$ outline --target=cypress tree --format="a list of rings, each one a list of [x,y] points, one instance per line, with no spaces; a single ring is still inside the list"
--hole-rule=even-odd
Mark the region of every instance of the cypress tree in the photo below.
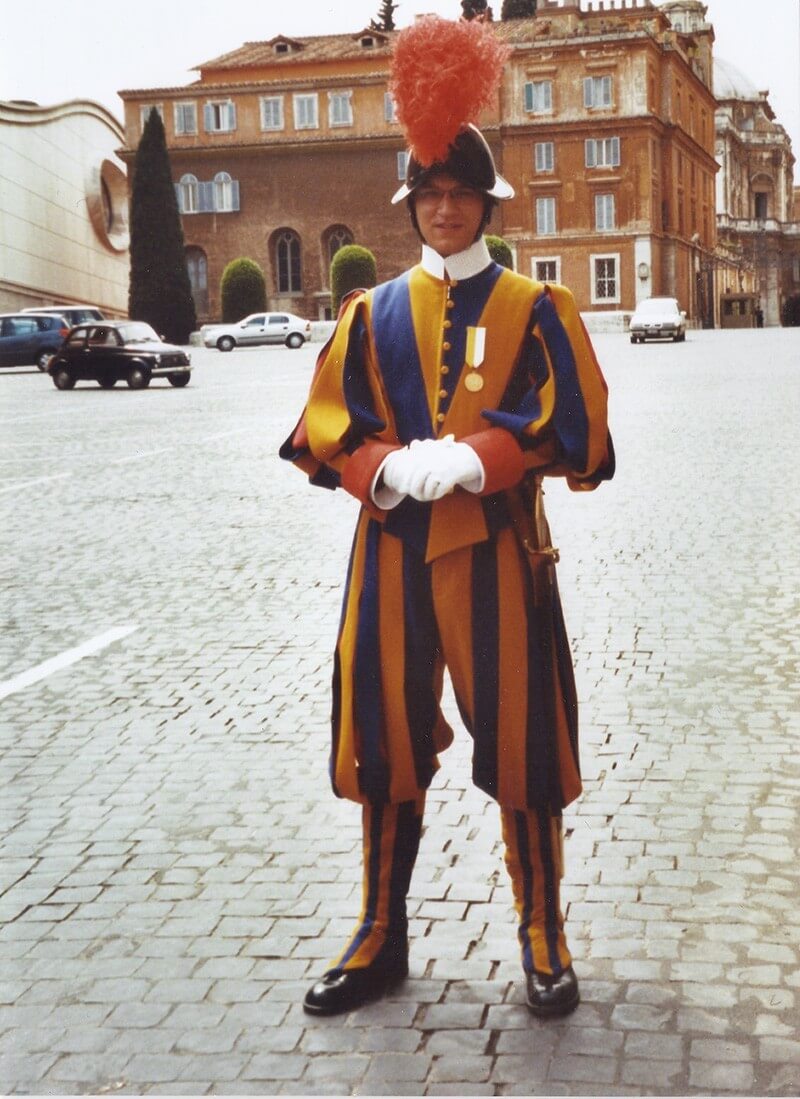
[[[464,19],[471,20],[487,12],[488,8],[488,0],[461,0],[461,5]]]
[[[489,253],[494,261],[510,270],[513,270],[513,254],[509,245],[502,237],[490,234],[486,234],[485,239]]]
[[[501,12],[501,20],[508,20],[535,17],[537,9],[537,0],[503,0]]]
[[[377,17],[371,21],[371,28],[378,31],[382,31],[386,32],[395,30],[394,12],[399,5],[393,0],[382,0],[381,6]]]
[[[148,322],[169,341],[185,345],[196,326],[196,315],[185,255],[184,239],[172,177],[163,124],[157,111],[152,109],[146,122],[134,161],[131,200],[129,313],[131,318]]]

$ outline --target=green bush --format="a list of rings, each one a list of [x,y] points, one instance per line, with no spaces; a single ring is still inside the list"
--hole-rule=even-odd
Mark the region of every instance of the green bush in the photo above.
[[[220,285],[223,323],[233,323],[250,314],[266,310],[266,284],[264,274],[260,266],[254,261],[245,257],[240,257],[228,263],[223,272]]]
[[[513,255],[509,246],[503,238],[495,235],[487,234],[485,238],[488,249],[491,256],[494,261],[512,271],[514,266],[513,259]]]
[[[377,281],[377,271],[375,257],[369,249],[355,244],[342,246],[334,255],[330,269],[330,280],[333,316],[337,314],[343,297],[354,289],[369,288],[375,286]]]
[[[522,18],[529,18],[536,15],[537,7],[537,0],[503,0],[501,12],[501,20],[510,20]]]

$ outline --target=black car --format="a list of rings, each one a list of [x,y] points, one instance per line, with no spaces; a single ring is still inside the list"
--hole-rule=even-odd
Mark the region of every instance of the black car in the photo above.
[[[182,348],[164,343],[148,323],[137,321],[106,322],[80,325],[72,329],[58,352],[51,360],[47,369],[58,389],[72,389],[78,380],[93,380],[104,388],[112,388],[118,380],[125,380],[131,389],[141,389],[148,386],[153,377],[166,377],[172,386],[182,387],[188,384],[191,374],[190,357]]]
[[[0,314],[0,366],[17,366],[36,365],[44,372],[51,357],[60,347],[70,327],[62,316],[55,314],[21,313],[12,314]]]

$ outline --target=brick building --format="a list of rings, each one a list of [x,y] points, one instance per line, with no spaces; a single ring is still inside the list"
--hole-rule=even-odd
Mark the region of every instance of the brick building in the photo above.
[[[519,271],[570,284],[583,312],[608,313],[611,324],[650,294],[675,294],[693,318],[709,307],[696,278],[697,256],[715,252],[713,30],[705,21],[686,28],[674,16],[685,0],[658,8],[648,0],[548,0],[535,17],[492,24],[511,49],[496,107],[480,121],[503,173],[514,184],[517,198],[501,206],[491,226],[511,243]],[[226,262],[243,254],[257,260],[266,272],[270,305],[321,318],[329,308],[328,264],[338,245],[354,240],[377,254],[379,279],[390,278],[415,261],[419,252],[404,209],[391,208],[389,199],[404,171],[404,142],[386,89],[392,35],[366,29],[355,33],[294,39],[283,35],[249,44],[200,66],[198,82],[181,87],[124,91],[127,160],[132,158],[148,111],[154,107],[163,115],[200,318],[219,316],[219,280]]]

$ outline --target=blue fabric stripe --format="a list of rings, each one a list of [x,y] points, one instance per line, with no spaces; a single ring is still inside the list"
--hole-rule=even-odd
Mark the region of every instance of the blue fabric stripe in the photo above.
[[[361,313],[351,327],[343,372],[343,388],[346,406],[350,415],[351,426],[347,449],[351,451],[367,436],[381,432],[387,425],[376,414],[374,402],[366,374],[363,354],[365,334],[365,327]]]
[[[572,347],[567,333],[559,318],[553,301],[545,291],[538,299],[535,305],[535,312],[550,359],[555,377],[556,398],[553,416],[553,426],[565,458],[570,467],[580,471],[586,469],[588,457],[589,424]]]
[[[425,565],[424,558],[403,544],[403,608],[405,639],[404,666],[404,695],[417,783],[422,790],[427,788],[433,775],[435,754],[433,735],[439,712],[439,704],[434,688],[434,672],[440,652],[440,642],[435,617],[430,579],[430,566]]]
[[[544,894],[545,924],[544,930],[551,970],[554,976],[559,976],[563,970],[558,951],[559,924],[558,915],[556,870],[552,847],[552,839],[549,814],[539,811],[536,815],[539,844],[539,851],[544,874],[543,889]]]
[[[425,385],[412,320],[408,271],[398,278],[375,288],[372,299],[372,327],[380,370],[389,401],[394,413],[399,440],[406,445],[414,439],[434,437]]]
[[[533,871],[530,858],[526,814],[518,810],[513,810],[513,819],[522,878],[523,893],[522,908],[519,919],[518,937],[522,950],[522,964],[525,972],[534,972],[534,967],[531,945],[527,933],[531,921],[533,905]]]
[[[407,801],[397,805],[397,822],[390,885],[389,908],[389,933],[404,935],[407,931],[407,917],[406,900],[421,838],[422,816],[416,812],[416,805],[414,801]]]
[[[474,716],[471,731],[474,740],[472,769],[474,783],[493,798],[497,797],[498,777],[497,718],[499,700],[499,618],[496,540],[492,539],[472,547],[472,672]]]
[[[354,666],[354,704],[356,724],[361,743],[359,778],[362,791],[371,802],[387,801],[389,785],[388,769],[381,751],[384,723],[382,702],[379,615],[379,584],[378,545],[381,534],[378,522],[370,522],[366,534],[364,574],[359,604]]]
[[[367,867],[367,894],[363,920],[359,926],[339,962],[336,971],[344,969],[346,964],[368,937],[375,923],[379,891],[381,860],[381,838],[384,820],[385,806],[378,804],[365,807],[363,812],[369,815],[370,855],[369,863]]]

